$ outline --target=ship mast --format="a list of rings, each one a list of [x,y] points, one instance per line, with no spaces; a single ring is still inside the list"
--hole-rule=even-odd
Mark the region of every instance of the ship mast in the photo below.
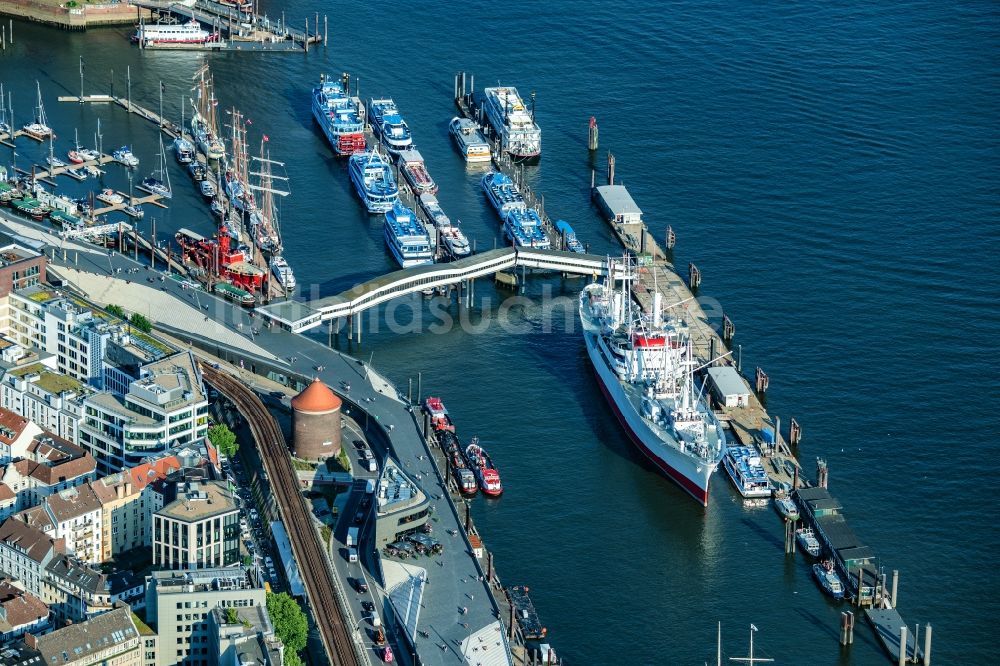
[[[274,195],[286,196],[290,193],[285,190],[274,189],[274,180],[287,181],[288,177],[276,176],[272,173],[272,164],[284,168],[284,163],[270,159],[266,144],[270,141],[266,134],[261,139],[260,156],[251,158],[260,164],[259,171],[250,171],[249,175],[258,176],[259,185],[249,185],[252,190],[261,191],[263,195],[261,206],[261,223],[257,233],[261,243],[270,245],[269,250],[277,255],[281,249],[281,239],[275,202]]]

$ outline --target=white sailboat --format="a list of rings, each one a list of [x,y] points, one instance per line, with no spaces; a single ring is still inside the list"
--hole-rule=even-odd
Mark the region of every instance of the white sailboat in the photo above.
[[[159,167],[149,176],[143,179],[137,187],[140,189],[150,193],[159,195],[165,198],[172,198],[172,193],[169,181],[169,174],[167,168],[162,136],[161,135],[159,143]]]
[[[37,98],[36,115],[34,121],[23,126],[22,129],[27,135],[40,141],[55,136],[53,130],[48,126],[41,95],[40,87],[40,83],[36,81],[37,91]]]

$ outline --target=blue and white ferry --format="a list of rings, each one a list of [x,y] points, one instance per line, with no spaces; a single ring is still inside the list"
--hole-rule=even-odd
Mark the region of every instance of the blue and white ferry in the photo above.
[[[508,211],[519,208],[524,209],[526,204],[523,196],[508,176],[501,172],[491,172],[483,176],[481,183],[486,196],[499,214],[501,218],[505,218]]]
[[[350,98],[339,81],[327,79],[321,75],[320,85],[312,90],[312,109],[314,117],[334,151],[340,155],[351,155],[365,151],[367,147],[364,135],[364,124],[359,100]]]
[[[572,227],[565,220],[558,220],[555,224],[556,231],[559,233],[565,245],[565,249],[577,253],[585,253],[586,249],[583,244],[578,240]]]
[[[398,189],[390,164],[376,151],[368,151],[352,155],[349,160],[349,170],[350,176],[359,196],[365,204],[369,213],[384,213],[390,211],[399,198]]]
[[[375,133],[389,152],[394,155],[413,146],[412,136],[409,127],[400,114],[395,102],[390,98],[371,98],[368,103],[368,111],[372,126]]]
[[[404,268],[434,263],[434,256],[429,234],[411,210],[397,200],[389,211],[385,212],[384,235],[386,244],[398,263]]]
[[[761,461],[760,455],[755,448],[744,446],[733,446],[728,448],[723,459],[723,463],[737,490],[746,498],[763,498],[770,497],[772,493],[769,479]]]
[[[505,217],[504,232],[509,241],[514,245],[520,247],[528,247],[540,249],[551,249],[551,244],[543,229],[540,217],[535,208],[510,208]]]

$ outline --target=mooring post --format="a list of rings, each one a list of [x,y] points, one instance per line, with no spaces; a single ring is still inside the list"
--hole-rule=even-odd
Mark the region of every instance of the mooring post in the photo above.
[[[848,625],[848,616],[846,611],[842,611],[840,619],[840,642],[841,646],[846,646],[848,638],[847,639]]]
[[[305,19],[304,45],[305,52],[308,53],[309,49],[309,37],[308,18]]]
[[[931,644],[932,628],[930,624],[928,623],[925,628],[923,658],[923,666],[931,666]]]
[[[897,595],[898,591],[899,571],[897,570],[893,570],[892,577],[891,604],[893,608],[897,608],[897,602],[898,598]]]
[[[419,403],[421,399],[422,395],[422,372],[418,372],[417,389],[417,402]]]
[[[898,662],[898,666],[905,666],[907,660],[908,648],[908,631],[905,625],[900,628],[900,646]]]
[[[324,35],[323,44],[325,48],[328,43],[328,15],[324,15]]]
[[[863,601],[862,596],[862,592],[864,580],[863,573],[864,571],[863,566],[859,565],[857,577],[857,605],[860,609]]]
[[[589,122],[588,149],[595,152],[598,148],[598,128],[596,118],[592,115]]]
[[[412,397],[413,381],[411,376],[408,380],[408,389],[407,398],[408,402],[412,404]]]
[[[608,185],[614,185],[615,167],[615,158],[613,154],[609,152],[607,159],[607,165]]]

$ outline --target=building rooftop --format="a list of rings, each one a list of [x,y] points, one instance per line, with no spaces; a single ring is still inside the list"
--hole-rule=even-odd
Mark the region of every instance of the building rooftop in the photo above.
[[[89,656],[138,639],[139,633],[132,619],[131,610],[127,607],[120,607],[77,624],[73,624],[46,635],[36,637],[36,648],[41,654],[46,665],[53,666],[59,664],[84,660]]]
[[[61,579],[80,589],[92,594],[104,594],[109,592],[110,585],[105,574],[70,556],[63,554],[58,554],[49,564],[46,569],[49,576]]]
[[[642,213],[624,185],[601,185],[596,188],[598,194],[601,198],[606,206],[614,215],[627,214],[634,214],[641,215]]]
[[[9,239],[0,239],[0,267],[5,267],[23,261],[40,257],[41,254],[15,243],[5,242]]]
[[[10,579],[0,580],[0,605],[3,609],[3,615],[0,619],[0,623],[5,623],[11,629],[32,623],[49,616],[49,609],[40,599],[11,584]]]
[[[156,585],[158,594],[168,594],[228,590],[240,590],[259,589],[251,581],[243,567],[223,567],[217,568],[194,569],[185,571],[153,571],[148,579]]]
[[[155,514],[177,520],[188,522],[199,521],[207,518],[238,511],[238,506],[226,483],[219,481],[203,481],[188,481],[178,485],[176,499],[159,510]]]
[[[0,407],[0,442],[10,445],[18,439],[30,421],[16,413]]]
[[[30,381],[43,390],[51,394],[57,395],[67,392],[80,393],[84,388],[84,384],[75,378],[53,371],[41,363],[32,363],[9,371],[9,375]]]
[[[724,366],[717,366],[708,368],[707,373],[719,393],[724,396],[734,396],[747,395],[751,392],[740,373],[732,366],[726,365]]]
[[[343,402],[317,377],[300,393],[291,399],[291,407],[295,410],[301,412],[323,413],[339,409]]]
[[[202,385],[201,377],[191,351],[184,351],[142,366],[141,377],[129,387],[129,396],[154,404],[163,409],[175,409],[207,400]]]
[[[377,512],[379,516],[410,507],[426,501],[426,496],[418,486],[404,474],[393,459],[387,458],[383,472],[378,482],[377,491]]]
[[[0,525],[0,543],[24,553],[31,559],[40,563],[50,551],[64,552],[64,544],[62,539],[54,539],[43,532],[12,516]]]
[[[52,518],[59,523],[83,516],[101,509],[101,502],[94,490],[89,484],[86,484],[65,489],[46,497],[44,501]]]

